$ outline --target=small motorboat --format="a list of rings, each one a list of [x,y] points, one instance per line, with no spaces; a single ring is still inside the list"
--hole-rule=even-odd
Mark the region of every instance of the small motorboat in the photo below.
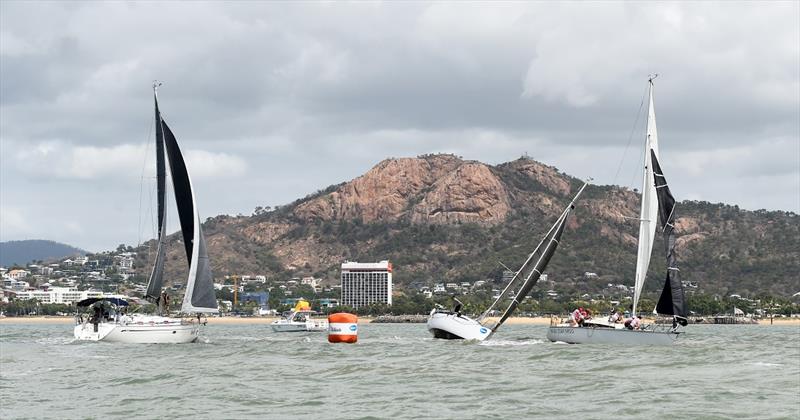
[[[310,305],[307,301],[300,299],[292,310],[285,314],[284,318],[272,322],[271,326],[274,332],[322,332],[328,330],[328,321],[325,319],[313,318],[319,314],[311,310]]]

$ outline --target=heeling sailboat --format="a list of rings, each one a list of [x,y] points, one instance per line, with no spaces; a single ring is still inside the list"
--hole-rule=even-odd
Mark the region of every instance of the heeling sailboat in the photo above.
[[[435,338],[448,339],[465,339],[482,341],[491,337],[512,314],[535,285],[557,249],[566,225],[566,221],[577,200],[589,182],[583,185],[557,220],[506,286],[502,293],[484,313],[476,320],[460,313],[460,304],[452,311],[440,309],[432,309],[427,322],[427,328]],[[506,297],[506,291],[520,279],[524,279],[520,288],[497,322],[491,323],[486,320],[489,313]]]
[[[675,211],[675,202],[659,164],[657,131],[653,98],[653,77],[649,81],[649,97],[647,131],[645,142],[644,165],[637,260],[632,309],[632,316],[637,314],[638,305],[648,269],[657,228],[659,221],[666,247],[667,273],[665,284],[654,312],[660,315],[673,317],[672,327],[657,325],[645,325],[638,329],[627,329],[621,324],[613,324],[605,322],[588,322],[582,327],[567,324],[553,325],[549,328],[547,336],[551,341],[560,341],[570,343],[604,343],[665,345],[674,342],[681,333],[677,325],[686,326],[688,311],[682,285],[679,279],[675,249],[675,234],[674,229]]]
[[[173,133],[164,120],[158,106],[157,89],[161,84],[154,81],[154,92],[156,131],[156,169],[158,212],[158,233],[156,257],[146,291],[146,299],[158,305],[158,315],[146,315],[142,314],[124,315],[117,311],[111,316],[104,316],[104,310],[100,309],[99,316],[76,325],[74,332],[75,337],[82,340],[139,343],[182,343],[196,341],[199,335],[200,323],[199,313],[218,313],[213,283],[213,278],[193,189],[183,156]],[[166,171],[168,161],[189,270],[181,311],[185,314],[198,314],[197,320],[168,317],[168,297],[163,288],[163,276],[165,256],[166,224]]]

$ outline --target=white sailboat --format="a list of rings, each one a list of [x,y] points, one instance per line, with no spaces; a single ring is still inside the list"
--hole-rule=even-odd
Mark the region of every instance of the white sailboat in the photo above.
[[[121,309],[128,303],[120,299],[87,300],[79,302],[78,306],[93,306],[94,314],[85,320],[77,317],[73,335],[79,340],[136,343],[184,343],[197,341],[201,323],[200,314],[217,313],[218,311],[211,270],[204,237],[190,178],[182,155],[174,135],[164,120],[158,107],[157,88],[161,85],[157,81],[153,83],[155,105],[156,135],[156,169],[158,208],[158,233],[156,258],[147,287],[146,299],[159,305],[159,314],[124,314]],[[180,313],[197,315],[196,319],[186,319],[168,316],[168,298],[166,292],[162,291],[165,254],[166,224],[166,165],[168,161],[189,269],[188,277]]]
[[[513,313],[521,302],[534,286],[545,269],[556,250],[565,227],[567,218],[574,206],[576,201],[588,184],[588,181],[580,189],[542,240],[509,282],[501,294],[485,312],[476,320],[460,313],[460,302],[452,311],[436,308],[431,311],[427,324],[427,328],[434,338],[449,339],[462,339],[483,341],[491,337],[498,329]],[[506,298],[506,293],[514,283],[523,278],[521,287],[497,322],[491,323],[486,320],[487,316],[500,302]]]
[[[644,165],[637,260],[632,311],[632,317],[638,314],[638,305],[648,269],[659,219],[667,253],[667,275],[663,291],[654,312],[660,315],[673,317],[672,326],[662,324],[644,325],[635,329],[629,329],[620,324],[611,324],[604,322],[587,322],[583,327],[566,324],[551,325],[546,336],[551,340],[570,343],[604,343],[664,345],[673,343],[681,333],[677,325],[686,326],[688,309],[687,309],[683,288],[678,276],[677,260],[674,253],[675,239],[674,227],[675,213],[675,203],[659,164],[658,141],[653,100],[653,78],[649,78],[649,100]]]

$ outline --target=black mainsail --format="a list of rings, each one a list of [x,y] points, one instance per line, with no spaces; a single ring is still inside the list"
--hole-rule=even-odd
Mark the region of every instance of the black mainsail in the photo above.
[[[525,297],[532,289],[538,281],[541,275],[545,270],[550,260],[555,253],[566,225],[567,218],[575,206],[575,202],[589,183],[585,183],[578,192],[542,240],[517,273],[514,278],[521,273],[527,273],[521,287],[496,324],[491,326],[492,334],[510,317]],[[530,269],[530,263],[536,261]],[[514,282],[513,278],[509,285]],[[504,298],[502,293],[500,299]]]
[[[157,256],[148,286],[146,297],[152,301],[158,300],[163,283],[164,253],[164,246],[166,223],[165,203],[166,181],[165,156],[168,161],[187,259],[189,271],[181,313],[203,313],[218,312],[216,299],[213,286],[213,276],[210,265],[203,233],[190,178],[181,152],[175,137],[158,109],[157,96],[155,100],[156,124],[156,153],[159,217],[159,231]]]
[[[154,85],[155,119],[156,145],[156,169],[158,213],[158,231],[156,255],[152,272],[149,279],[145,298],[151,302],[158,302],[163,284],[163,275],[165,256],[165,246],[164,242],[166,235],[166,207],[165,203],[166,193],[166,176],[163,127],[156,94],[155,93],[158,84],[157,81]]]
[[[164,130],[164,139],[170,168],[186,254],[189,265],[189,276],[181,311],[185,313],[206,312],[217,312],[217,304],[213,284],[213,277],[209,262],[203,233],[190,178],[182,155],[174,135],[162,118]]]
[[[681,325],[687,325],[688,308],[682,284],[679,277],[679,272],[675,250],[676,239],[674,226],[675,216],[675,200],[671,193],[655,153],[651,150],[651,157],[653,168],[654,180],[659,207],[659,218],[662,229],[666,252],[667,273],[662,293],[656,306],[656,313],[663,315],[671,315]]]

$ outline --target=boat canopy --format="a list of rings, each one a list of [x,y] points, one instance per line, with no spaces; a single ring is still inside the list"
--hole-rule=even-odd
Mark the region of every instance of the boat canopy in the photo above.
[[[80,301],[75,304],[79,307],[87,307],[95,303],[105,301],[109,302],[117,306],[128,306],[129,304],[128,302],[120,298],[109,297],[111,298],[88,298]]]
[[[294,309],[295,312],[299,312],[303,311],[308,312],[306,311],[311,311],[311,307],[308,301],[306,301],[302,299],[299,299]]]

